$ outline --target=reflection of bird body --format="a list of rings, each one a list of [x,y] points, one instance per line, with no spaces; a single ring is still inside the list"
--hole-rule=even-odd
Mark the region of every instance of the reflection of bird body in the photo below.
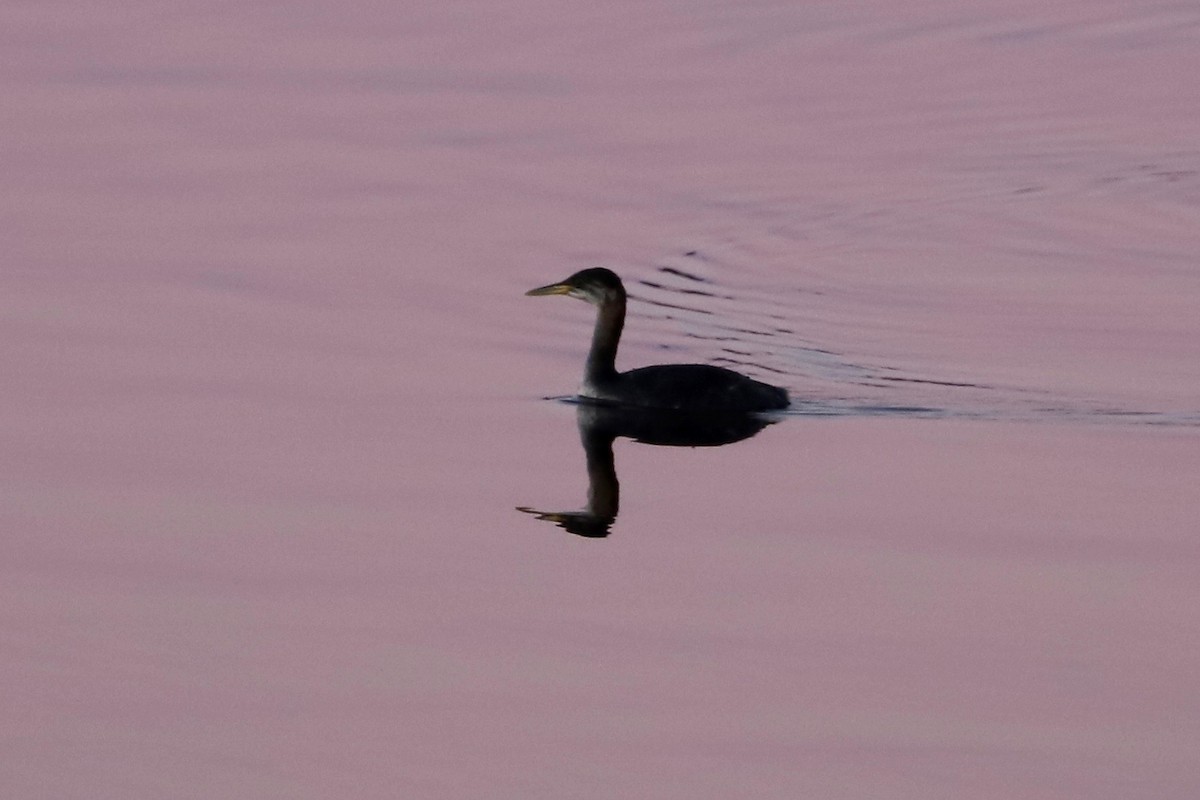
[[[625,317],[626,293],[618,276],[606,268],[593,268],[578,272],[561,282],[530,290],[527,294],[532,296],[564,294],[586,301],[598,307],[597,319],[586,364],[581,396],[589,399],[637,407],[694,411],[763,411],[784,408],[790,403],[784,389],[757,381],[730,370],[712,365],[689,364],[649,366],[620,373],[614,364]]]
[[[591,538],[605,538],[616,520],[619,509],[620,486],[614,461],[613,444],[618,437],[626,437],[649,445],[692,448],[722,446],[750,438],[772,422],[764,415],[699,412],[679,412],[594,403],[577,404],[577,422],[586,460],[588,483],[587,506],[581,511],[542,511],[526,506],[516,507],[521,511],[551,522],[576,535]]]

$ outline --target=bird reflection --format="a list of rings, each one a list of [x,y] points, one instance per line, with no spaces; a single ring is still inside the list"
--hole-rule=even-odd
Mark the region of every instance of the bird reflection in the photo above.
[[[750,438],[775,421],[758,415],[719,413],[681,413],[677,411],[659,411],[581,402],[577,407],[577,423],[584,451],[589,485],[586,508],[578,511],[545,511],[519,506],[517,510],[534,515],[538,519],[552,522],[570,533],[589,538],[605,538],[619,513],[619,483],[616,472],[612,446],[616,438],[623,437],[650,445],[684,447],[709,447],[725,445]]]

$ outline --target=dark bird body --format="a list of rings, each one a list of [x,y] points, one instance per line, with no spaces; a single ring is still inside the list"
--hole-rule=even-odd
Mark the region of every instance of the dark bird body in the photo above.
[[[527,294],[533,296],[564,294],[584,300],[596,306],[598,310],[591,346],[586,362],[581,396],[591,400],[634,407],[700,412],[749,412],[781,409],[790,405],[786,390],[750,378],[728,369],[711,365],[689,364],[649,366],[619,373],[614,363],[624,322],[627,296],[619,277],[607,268],[592,268],[578,272],[561,282],[531,290]]]

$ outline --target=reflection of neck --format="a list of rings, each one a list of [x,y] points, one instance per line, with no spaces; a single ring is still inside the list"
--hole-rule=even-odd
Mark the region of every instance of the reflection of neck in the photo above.
[[[612,447],[615,437],[612,433],[593,426],[580,426],[581,439],[585,452],[586,464],[589,482],[587,511],[596,518],[605,520],[610,524],[616,518],[619,508],[619,483],[616,472]]]
[[[614,377],[617,373],[615,365],[616,356],[625,316],[625,297],[620,297],[607,300],[599,305],[597,318],[590,351],[586,362],[585,379],[593,383]]]

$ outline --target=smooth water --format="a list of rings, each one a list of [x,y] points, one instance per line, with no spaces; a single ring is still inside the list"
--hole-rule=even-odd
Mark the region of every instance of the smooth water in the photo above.
[[[10,3],[0,9],[5,130],[0,220],[8,234],[0,277],[0,487],[3,795],[53,798],[1121,798],[1194,798],[1200,790],[1200,525],[1200,11],[1185,3],[691,3],[406,3],[380,7],[313,2]],[[717,362],[789,388],[795,407],[745,427],[693,430],[620,418],[562,400],[576,389],[593,315],[583,303],[522,293],[597,263],[622,273],[632,296],[620,363]]]

